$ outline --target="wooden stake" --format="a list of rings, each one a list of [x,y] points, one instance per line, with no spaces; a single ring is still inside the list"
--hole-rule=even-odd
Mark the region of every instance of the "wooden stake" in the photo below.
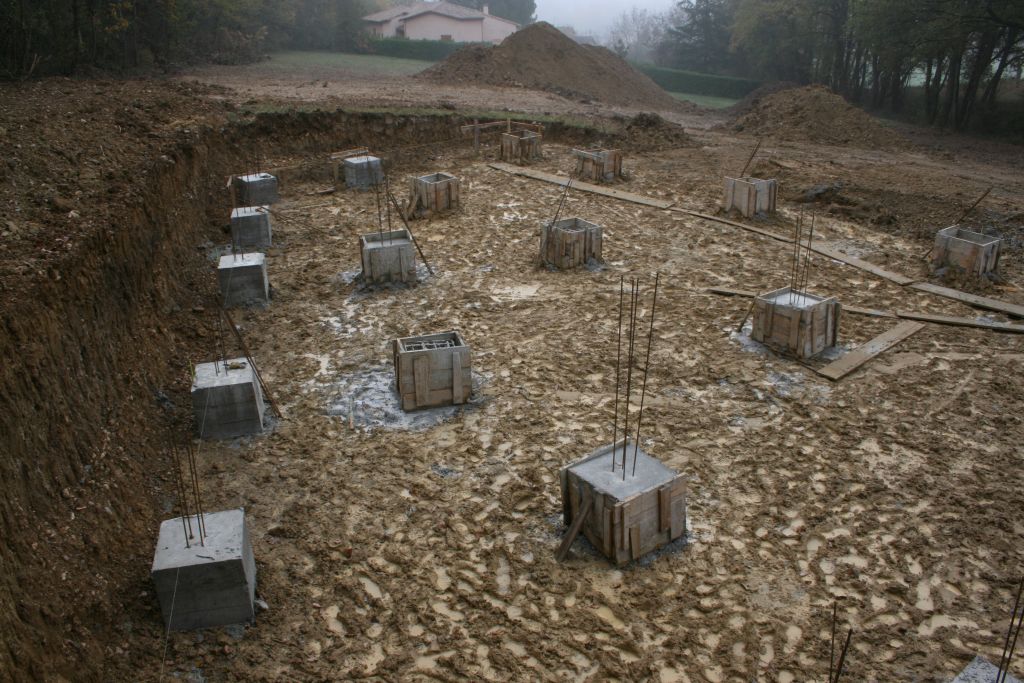
[[[558,562],[563,562],[582,526],[592,509],[592,499],[589,487],[583,487],[583,498],[579,510],[562,542],[556,552],[555,557]]]

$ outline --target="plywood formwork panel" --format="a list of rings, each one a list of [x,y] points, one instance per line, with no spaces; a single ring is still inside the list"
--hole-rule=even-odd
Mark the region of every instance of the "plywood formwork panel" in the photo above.
[[[540,257],[542,263],[561,269],[569,269],[601,261],[603,246],[603,227],[579,218],[567,218],[543,225],[541,230]]]
[[[396,282],[407,283],[417,282],[416,255],[411,233],[404,228],[399,230],[364,234],[360,238],[359,243],[363,282],[367,284],[380,284]]]
[[[841,306],[835,298],[823,298],[804,292],[796,292],[787,287],[757,296],[754,301],[751,338],[757,341],[799,358],[809,358],[836,344],[841,313]]]
[[[735,209],[745,217],[750,218],[758,214],[770,214],[776,212],[777,194],[778,185],[775,179],[765,180],[749,177],[742,178],[725,178],[725,197],[724,208],[727,213]]]
[[[503,133],[500,142],[500,161],[512,162],[522,164],[542,158],[542,136],[536,133],[524,130],[511,133]]]
[[[937,232],[933,252],[933,266],[937,269],[951,266],[976,276],[987,277],[995,274],[998,270],[1001,247],[1001,239],[965,229],[954,225]]]
[[[410,212],[413,216],[424,217],[457,209],[460,204],[460,180],[456,177],[446,173],[440,172],[413,178],[411,185]]]
[[[402,408],[407,411],[439,406],[465,404],[472,394],[472,373],[470,349],[457,330],[437,334],[397,339],[393,341],[393,358],[397,390]]]
[[[614,447],[610,444],[563,468],[560,473],[564,522],[569,526],[583,510],[584,500],[591,500],[591,507],[580,529],[584,536],[614,564],[621,565],[662,547],[686,534],[686,481],[684,476],[669,468],[628,441],[625,445],[626,477],[622,478],[623,441],[618,441]],[[636,469],[633,475],[634,452],[636,456]]]
[[[575,176],[580,179],[598,182],[612,182],[622,178],[622,154],[620,150],[599,149],[591,150],[574,149],[573,153],[576,158]]]

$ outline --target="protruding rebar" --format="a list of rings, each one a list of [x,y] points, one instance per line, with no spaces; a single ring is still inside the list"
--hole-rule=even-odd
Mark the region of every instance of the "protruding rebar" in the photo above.
[[[844,668],[845,659],[852,636],[853,630],[854,629],[850,628],[841,652],[836,669],[835,676],[831,683],[838,683]]]
[[[632,473],[635,477],[641,432],[643,413],[650,359],[651,348],[652,346],[656,304],[660,277],[660,273],[656,273],[656,277],[652,302],[651,315],[648,344],[646,355],[642,386],[641,398],[637,422],[636,438],[634,446],[634,461]]]
[[[758,139],[754,149],[751,154],[741,172],[739,178],[742,178],[746,176],[746,173],[750,165],[757,153],[761,145],[762,140]]]
[[[834,601],[833,608],[831,628],[830,654],[829,673],[829,683],[832,683],[834,672],[835,659],[834,655],[835,637],[836,633],[838,601]]]
[[[631,387],[632,373],[635,357],[634,353],[635,347],[635,332],[638,313],[639,295],[639,278],[633,278],[632,287],[627,365],[626,394],[622,460],[623,468],[623,481],[626,476],[627,451],[629,431],[628,422],[628,414],[631,401]]]
[[[202,506],[199,484],[198,469],[195,450],[193,448],[191,443],[188,443],[186,449],[188,454],[190,474],[192,481],[193,494],[195,499],[195,504],[197,521],[197,525],[199,529],[201,545],[205,546],[205,538],[206,534],[205,525],[205,518]]]
[[[1020,605],[1021,596],[1024,589],[1024,576],[1022,578],[1018,588],[1004,645],[996,678],[994,683],[1003,683],[1008,674],[1018,636],[1021,629],[1021,625],[1024,620],[1024,610],[1022,608],[1018,617],[1018,608]],[[1015,620],[1017,623],[1015,630],[1014,624]]]
[[[620,275],[620,292],[619,313],[617,339],[617,354],[615,370],[615,403],[613,423],[612,448],[612,456],[611,460],[612,472],[615,470],[615,446],[617,434],[619,394],[620,390],[622,334],[622,329],[624,302],[624,275]]]
[[[183,522],[183,528],[185,535],[186,548],[191,548],[189,539],[194,537],[191,525],[186,489],[181,469],[180,455],[177,448],[172,441],[171,446],[172,457],[174,462],[175,476],[181,510],[181,514]]]

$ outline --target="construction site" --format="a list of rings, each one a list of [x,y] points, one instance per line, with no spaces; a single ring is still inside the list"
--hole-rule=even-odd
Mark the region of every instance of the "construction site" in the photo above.
[[[4,541],[0,554],[0,675],[11,680],[204,681],[660,681],[664,683],[1011,680],[1024,671],[1015,643],[1022,617],[1024,439],[1024,153],[1020,146],[880,121],[821,87],[759,90],[729,109],[711,111],[673,98],[609,51],[578,45],[538,23],[493,48],[471,48],[415,76],[293,75],[251,66],[197,68],[175,78],[134,81],[48,79],[4,86],[0,98],[0,471]],[[558,79],[542,77],[552,58],[565,66]]]

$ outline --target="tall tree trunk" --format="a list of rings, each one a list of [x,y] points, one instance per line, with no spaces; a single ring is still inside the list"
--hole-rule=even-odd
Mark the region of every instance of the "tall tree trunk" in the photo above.
[[[979,36],[967,82],[962,92],[962,98],[957,110],[955,126],[958,131],[966,130],[968,126],[975,107],[976,100],[981,83],[991,64],[999,35],[999,31],[991,30],[983,33]]]
[[[987,108],[991,109],[995,107],[996,103],[999,85],[1003,74],[1010,61],[1012,54],[1020,33],[1019,29],[1011,28],[1006,30],[1004,43],[999,55],[997,68],[987,84],[981,99],[982,104]]]
[[[963,57],[963,47],[959,47],[961,48],[950,57],[946,87],[945,100],[938,119],[938,124],[940,128],[945,128],[949,123],[952,115],[955,121],[954,109],[959,101],[960,74]]]

